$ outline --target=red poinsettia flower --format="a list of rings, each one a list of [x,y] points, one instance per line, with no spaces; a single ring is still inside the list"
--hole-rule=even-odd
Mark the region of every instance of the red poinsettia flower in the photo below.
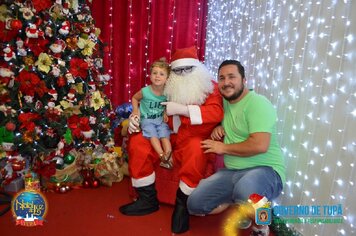
[[[81,117],[80,119],[80,123],[79,127],[81,130],[82,131],[87,131],[91,130],[91,128],[89,124],[89,118],[87,117]]]
[[[33,96],[37,94],[41,97],[46,93],[48,92],[48,88],[46,86],[44,81],[40,80],[40,78],[34,73],[24,70],[22,70],[19,74],[16,79],[20,84],[19,88],[22,93],[29,96]]]
[[[27,44],[29,48],[32,51],[36,57],[38,57],[41,52],[46,52],[48,48],[49,41],[47,39],[41,38],[29,38]]]
[[[87,77],[88,73],[88,67],[89,69],[88,63],[83,60],[84,59],[76,58],[72,58],[70,62],[70,72],[74,77],[78,77],[78,76],[84,79]]]
[[[0,42],[3,42],[10,41],[14,38],[15,38],[17,34],[17,30],[7,30],[5,27],[5,22],[0,21]]]
[[[29,72],[25,70],[22,70],[17,77],[16,80],[20,83],[20,87],[19,88],[22,93],[26,95],[33,96],[34,96],[36,87],[40,82],[41,81],[39,77],[34,73]]]
[[[73,136],[79,138],[81,135],[81,131],[79,127],[79,123],[80,119],[79,116],[75,115],[73,115],[67,119],[67,123],[69,128],[71,129],[72,133]]]
[[[45,84],[45,82],[41,80],[37,86],[35,91],[36,91],[37,94],[41,97],[49,91]]]
[[[33,113],[29,112],[26,112],[28,113],[21,113],[18,117],[18,119],[21,124],[20,129],[25,129],[29,131],[34,131],[36,125],[35,125],[34,121],[39,119],[42,117],[38,114]]]
[[[82,136],[82,131],[87,131],[91,130],[91,128],[89,124],[89,118],[87,117],[80,117],[77,115],[72,115],[72,116],[68,118],[67,123],[69,128],[71,129],[73,136],[78,138]]]
[[[30,121],[34,121],[39,119],[42,117],[39,114],[28,112],[24,113],[20,113],[18,117],[19,122],[24,123],[22,122]]]
[[[34,7],[35,8],[37,13],[38,13],[46,9],[49,9],[51,7],[52,3],[52,1],[50,0],[32,0],[32,3]]]
[[[45,117],[51,122],[58,122],[60,121],[60,117],[61,113],[58,109],[54,108],[50,108],[52,107],[48,108],[45,114]]]
[[[69,128],[71,129],[75,129],[78,128],[79,118],[79,116],[77,115],[73,115],[67,119],[67,123]]]
[[[49,178],[55,174],[56,172],[56,162],[54,161],[49,162],[38,161],[36,161],[33,168],[35,172],[44,177]]]

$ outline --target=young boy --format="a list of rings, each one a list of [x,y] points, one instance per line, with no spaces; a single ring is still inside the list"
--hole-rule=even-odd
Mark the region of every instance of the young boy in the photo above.
[[[164,106],[161,105],[161,102],[165,102],[167,100],[163,93],[164,87],[170,72],[170,68],[165,58],[161,58],[153,63],[150,69],[151,71],[150,78],[152,84],[143,88],[132,97],[132,104],[133,108],[132,115],[141,120],[141,127],[143,136],[150,139],[151,144],[160,157],[161,161],[160,165],[165,168],[171,169],[173,166],[171,157],[172,147],[169,139],[170,135],[170,130],[167,124],[168,118],[164,112]]]

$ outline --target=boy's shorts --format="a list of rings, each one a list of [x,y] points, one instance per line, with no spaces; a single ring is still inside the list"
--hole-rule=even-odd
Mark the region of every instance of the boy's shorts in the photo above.
[[[169,128],[167,123],[163,122],[163,117],[157,117],[159,118],[151,119],[142,119],[141,122],[141,127],[143,136],[147,138],[156,137],[160,139],[161,138],[169,138],[171,132]]]

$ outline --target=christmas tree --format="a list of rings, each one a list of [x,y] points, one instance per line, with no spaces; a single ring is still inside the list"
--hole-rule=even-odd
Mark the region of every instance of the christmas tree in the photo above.
[[[82,162],[88,164],[93,163],[93,152],[97,152],[96,157],[106,152],[113,144],[110,126],[110,118],[113,114],[110,102],[103,92],[104,87],[110,77],[105,71],[103,64],[103,54],[106,48],[99,37],[100,31],[96,26],[89,7],[85,1],[71,0],[3,0],[0,4],[0,142],[0,159],[6,159],[6,164],[2,171],[3,179],[8,182],[21,175],[29,169],[48,177],[52,176],[59,170],[70,164],[81,154]],[[77,151],[86,149],[85,153]]]

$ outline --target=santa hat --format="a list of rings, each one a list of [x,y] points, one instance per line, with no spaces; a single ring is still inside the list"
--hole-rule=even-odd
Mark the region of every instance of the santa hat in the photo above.
[[[50,89],[48,93],[50,94],[48,95],[53,95],[51,96],[56,95],[57,95],[57,91],[53,89]]]
[[[197,54],[197,50],[195,46],[190,47],[181,49],[177,49],[173,55],[171,59],[171,65],[172,69],[180,67],[189,66],[196,66],[200,65]]]
[[[256,209],[263,207],[268,203],[269,203],[267,198],[258,194],[254,193],[249,196],[248,202],[252,204],[252,206]]]
[[[93,81],[91,81],[87,84],[93,89],[96,87],[96,83]]]
[[[68,94],[72,94],[75,95],[76,94],[76,90],[72,88],[71,88],[68,93]]]

